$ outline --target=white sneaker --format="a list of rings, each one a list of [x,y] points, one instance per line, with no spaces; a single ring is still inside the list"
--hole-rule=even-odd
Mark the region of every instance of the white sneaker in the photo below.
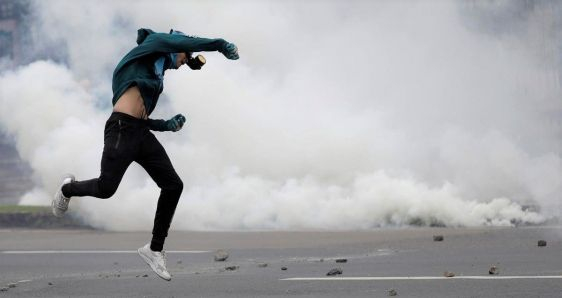
[[[51,205],[52,205],[52,211],[55,217],[62,217],[67,210],[69,204],[70,198],[65,197],[62,192],[62,186],[65,186],[64,185],[75,181],[75,177],[71,174],[67,174],[63,179],[61,186],[58,189],[54,196],[54,198]]]
[[[163,279],[169,281],[171,280],[171,276],[166,267],[166,256],[164,251],[160,252],[150,250],[150,242],[144,246],[138,249],[138,253],[157,275]]]

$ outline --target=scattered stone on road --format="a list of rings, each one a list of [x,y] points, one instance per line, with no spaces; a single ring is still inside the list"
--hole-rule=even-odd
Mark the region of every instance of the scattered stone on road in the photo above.
[[[178,264],[182,264],[182,260],[178,260],[177,263]]]
[[[258,267],[260,268],[264,268],[268,266],[268,264],[266,263],[258,263]]]
[[[236,266],[229,266],[225,267],[225,270],[229,271],[233,271],[238,269],[240,267]]]
[[[332,269],[325,275],[330,276],[339,275],[343,273],[342,269],[340,268],[336,268]]]
[[[53,283],[52,282],[48,282],[48,285],[53,285]]]
[[[9,288],[7,287],[0,287],[0,292],[4,292],[9,290]]]
[[[287,271],[287,267],[281,267],[281,270],[285,271],[286,269]]]
[[[119,263],[118,262],[114,262],[113,265],[118,265]]]
[[[142,277],[149,277],[147,276],[149,275],[146,274],[142,275]]]
[[[229,256],[229,254],[224,250],[220,249],[216,251],[214,256],[214,260],[218,262],[221,261],[226,261],[226,260]]]
[[[433,237],[433,241],[439,242],[444,240],[444,236],[442,235],[434,235]]]
[[[489,274],[492,275],[500,274],[499,273],[498,268],[495,266],[491,266],[489,270]]]
[[[455,273],[453,272],[445,271],[443,275],[446,277],[454,277],[455,275]]]
[[[335,262],[338,263],[347,263],[347,259],[343,258],[339,259],[336,259]]]
[[[18,285],[15,283],[11,283],[7,284],[8,288],[14,288]]]
[[[538,246],[541,247],[545,247],[547,244],[548,243],[544,240],[539,240],[538,242]]]
[[[389,289],[388,292],[388,296],[397,296],[397,291],[394,289]]]

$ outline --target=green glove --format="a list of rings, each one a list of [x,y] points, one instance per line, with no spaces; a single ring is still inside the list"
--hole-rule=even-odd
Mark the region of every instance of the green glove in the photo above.
[[[178,114],[172,118],[171,119],[166,121],[166,127],[168,131],[173,131],[175,132],[180,130],[183,126],[186,121],[186,119],[183,115],[179,114]]]
[[[181,129],[186,121],[186,119],[183,115],[179,114],[169,120],[153,119],[148,119],[148,126],[150,130],[157,131],[177,131]]]
[[[228,59],[232,60],[236,60],[239,59],[238,49],[236,45],[232,43],[227,43],[223,51],[224,56]]]

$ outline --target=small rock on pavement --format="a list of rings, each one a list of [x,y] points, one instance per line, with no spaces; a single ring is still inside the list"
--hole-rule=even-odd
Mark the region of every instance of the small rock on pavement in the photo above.
[[[142,277],[149,277],[147,276],[149,275],[146,274],[142,275]]]
[[[454,277],[455,275],[455,273],[453,272],[445,271],[444,274],[445,277]]]
[[[258,267],[263,268],[267,267],[269,265],[266,263],[258,263]]]
[[[287,269],[287,267],[281,267],[281,270],[286,271]]]
[[[178,260],[177,263],[178,264],[182,264],[182,260]]]
[[[489,270],[489,274],[491,275],[495,275],[499,273],[498,268],[495,266],[491,266]]]
[[[548,243],[544,240],[539,240],[538,242],[538,246],[541,247],[545,247],[547,244]]]
[[[53,283],[52,282],[48,282],[48,285],[53,285]]]
[[[347,259],[343,258],[339,259],[336,259],[335,262],[338,263],[347,263]]]
[[[225,270],[229,271],[233,271],[238,269],[240,267],[236,266],[229,266],[225,267]]]
[[[214,260],[218,262],[219,261],[226,261],[226,260],[229,256],[229,254],[224,250],[221,249],[216,251],[214,256]]]
[[[395,289],[392,289],[388,290],[388,296],[397,296],[397,291]]]
[[[10,283],[6,286],[8,286],[8,288],[14,288],[18,285],[15,283]]]
[[[433,237],[433,241],[439,242],[444,240],[444,236],[442,235],[434,235]]]
[[[4,292],[9,290],[9,288],[7,287],[0,287],[0,292]]]
[[[342,269],[340,268],[336,268],[332,269],[325,275],[330,276],[339,275],[343,273]]]

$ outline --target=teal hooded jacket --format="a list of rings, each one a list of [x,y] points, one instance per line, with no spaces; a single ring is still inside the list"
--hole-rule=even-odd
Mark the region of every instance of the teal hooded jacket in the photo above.
[[[229,54],[227,48],[229,43],[223,39],[211,39],[188,36],[181,34],[155,33],[153,30],[143,28],[138,30],[137,43],[138,45],[125,55],[114,70],[112,83],[113,95],[112,103],[115,105],[117,101],[126,90],[134,86],[138,86],[143,99],[147,114],[150,115],[154,109],[163,90],[163,79],[155,69],[155,61],[163,57],[168,59],[167,64],[176,63],[170,60],[169,53],[179,53],[183,52],[190,53],[204,51],[218,51],[222,53],[226,56]]]

